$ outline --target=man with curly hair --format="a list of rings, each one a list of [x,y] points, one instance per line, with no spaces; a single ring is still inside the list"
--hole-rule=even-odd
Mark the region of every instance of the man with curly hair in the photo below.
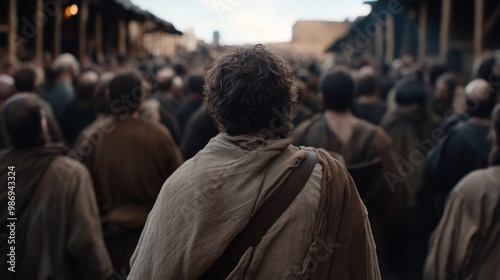
[[[293,146],[287,136],[291,127],[296,98],[292,72],[283,57],[267,50],[261,45],[238,49],[220,59],[208,74],[205,90],[208,108],[221,132],[209,142],[205,148],[179,168],[165,183],[149,216],[137,247],[131,260],[131,271],[129,279],[243,279],[380,279],[374,243],[365,207],[358,194],[355,184],[342,164],[331,157],[326,151]],[[207,273],[234,243],[256,214],[270,197],[296,169],[310,153],[317,153],[318,159],[304,187],[265,233],[256,245],[243,248],[244,252],[230,272],[222,275]]]

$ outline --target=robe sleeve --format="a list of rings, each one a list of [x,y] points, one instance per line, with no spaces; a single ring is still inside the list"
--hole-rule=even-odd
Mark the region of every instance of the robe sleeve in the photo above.
[[[104,244],[103,238],[97,206],[94,194],[90,175],[84,166],[79,163],[67,175],[68,180],[67,184],[70,190],[69,195],[70,203],[70,221],[68,221],[68,227],[67,246],[68,254],[75,259],[81,279],[110,279],[112,272],[112,265]]]
[[[447,202],[444,214],[438,226],[431,237],[429,252],[425,263],[424,272],[424,279],[455,279],[460,276],[460,271],[463,271],[467,266],[468,260],[472,253],[472,249],[477,238],[478,226],[479,221],[475,218],[468,204],[464,202],[463,197],[455,190],[451,193]]]

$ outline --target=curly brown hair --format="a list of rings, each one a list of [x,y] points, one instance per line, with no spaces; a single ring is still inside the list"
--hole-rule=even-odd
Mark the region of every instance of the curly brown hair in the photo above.
[[[296,88],[293,81],[293,73],[287,63],[286,58],[282,55],[266,50],[263,45],[259,44],[253,47],[239,48],[218,60],[208,73],[205,91],[209,111],[217,123],[220,131],[231,135],[256,134],[270,137],[277,136],[285,138],[292,126],[292,118],[297,100]]]

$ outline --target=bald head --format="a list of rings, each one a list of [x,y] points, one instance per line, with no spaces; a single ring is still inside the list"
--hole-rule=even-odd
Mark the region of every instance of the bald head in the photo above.
[[[44,114],[40,100],[36,97],[26,93],[22,93],[14,96],[7,100],[7,101],[3,108],[3,122],[9,141],[14,148],[20,149],[33,147],[45,143],[44,131],[44,127],[43,123],[45,119]]]
[[[466,99],[467,111],[471,117],[490,118],[493,109],[495,105],[496,98],[495,91],[487,81],[480,79],[475,79],[468,84],[465,89],[465,95]]]
[[[9,76],[4,74],[0,74],[0,104],[4,102],[9,98],[15,93],[14,80],[13,78]]]

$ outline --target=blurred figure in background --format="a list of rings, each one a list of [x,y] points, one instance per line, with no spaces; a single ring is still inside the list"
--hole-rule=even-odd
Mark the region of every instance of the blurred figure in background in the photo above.
[[[215,122],[211,116],[205,104],[202,104],[198,110],[191,116],[187,123],[185,131],[180,145],[181,153],[185,160],[187,160],[191,158],[204,148],[211,138],[215,137],[218,133],[217,127]]]
[[[203,92],[205,83],[204,77],[195,75],[189,78],[187,84],[188,95],[185,104],[176,111],[175,115],[177,119],[180,126],[181,132],[184,133],[186,124],[190,116],[203,104],[204,98]]]
[[[6,206],[12,190],[15,195],[15,216],[17,220],[15,224],[15,273],[8,271],[9,262],[7,254],[11,243],[4,239],[0,244],[2,254],[0,258],[1,279],[110,279],[112,272],[112,266],[104,245],[98,211],[89,172],[83,165],[65,156],[67,149],[61,145],[46,144],[47,128],[44,108],[38,98],[29,94],[18,94],[7,101],[3,110],[3,121],[8,138],[12,144],[12,148],[0,152],[0,179],[6,184],[0,191],[0,204]],[[7,220],[9,211],[1,211],[2,235],[9,229]],[[8,178],[15,177],[14,181]]]
[[[417,196],[422,184],[422,171],[425,158],[429,151],[435,146],[438,139],[435,135],[435,131],[439,126],[439,118],[430,112],[426,105],[427,94],[423,83],[413,77],[405,77],[396,84],[395,93],[396,109],[383,117],[381,125],[391,137],[393,141],[393,146],[398,156],[398,172],[393,180],[407,180],[412,189],[413,196]],[[414,225],[415,219],[412,215],[408,215],[396,236],[391,242],[391,271],[397,275],[399,279],[419,279],[424,261],[427,238],[417,239],[419,227]],[[416,211],[414,206],[412,213]],[[418,201],[416,207],[419,207]]]
[[[386,114],[381,121],[381,125],[391,137],[393,141],[393,147],[398,155],[399,165],[401,165],[406,174],[399,174],[400,176],[408,178],[412,188],[412,193],[417,194],[421,185],[421,172],[424,159],[426,155],[433,147],[428,148],[422,151],[420,143],[425,143],[429,140],[434,143],[438,140],[433,140],[433,131],[438,128],[440,123],[438,117],[428,111],[426,104],[427,95],[423,83],[412,77],[405,77],[396,86],[396,93],[395,98],[397,106],[395,110]]]
[[[141,105],[139,109],[139,114],[143,117],[153,122],[157,123],[161,123],[160,106],[160,104],[158,100],[154,99],[146,99]]]
[[[500,256],[500,244],[498,240],[500,231],[500,223],[498,219],[500,212],[500,107],[498,104],[493,113],[491,134],[493,141],[493,148],[490,154],[490,160],[488,168],[471,172],[461,180],[452,190],[447,200],[444,214],[429,243],[430,247],[424,270],[424,280],[441,279],[491,279],[500,275],[500,267],[498,263]]]
[[[83,132],[76,142],[73,156],[79,158],[88,168],[92,176],[103,226],[106,245],[116,271],[127,270],[130,258],[137,243],[147,217],[154,203],[163,183],[182,163],[182,158],[168,130],[159,124],[140,118],[138,111],[144,97],[144,89],[139,73],[129,70],[125,70],[116,74],[107,87],[110,100],[110,116],[95,122]]]
[[[74,56],[68,53],[64,53],[56,58],[52,66],[53,73],[50,73],[45,83],[40,86],[38,90],[40,97],[50,104],[57,119],[59,119],[65,108],[75,97],[74,87],[73,86],[74,80],[79,73],[80,69],[79,63]]]
[[[433,207],[429,207],[434,211],[429,220],[433,229],[442,215],[446,198],[451,190],[465,175],[474,170],[487,167],[488,161],[488,156],[492,145],[490,137],[491,113],[495,105],[496,95],[489,83],[484,80],[476,79],[469,83],[465,89],[466,95],[467,111],[470,117],[467,121],[461,122],[454,127],[447,137],[440,141],[435,148],[428,156],[426,160],[423,176],[424,183],[422,192],[425,200],[433,203]]]
[[[354,99],[355,83],[350,74],[344,71],[337,70],[325,76],[321,84],[321,89],[324,113],[301,124],[294,132],[292,138],[293,143],[298,146],[311,146],[340,154],[344,159],[348,170],[353,170],[365,166],[377,164],[378,168],[371,174],[364,172],[363,177],[370,177],[361,185],[361,177],[353,176],[358,188],[360,195],[370,214],[369,218],[375,241],[377,245],[377,252],[382,274],[384,274],[386,257],[386,243],[391,237],[392,232],[411,204],[410,190],[406,184],[405,180],[392,182],[386,179],[385,173],[398,174],[397,161],[389,136],[381,128],[361,119],[356,118],[352,113]]]
[[[356,81],[356,100],[353,107],[353,114],[359,118],[374,124],[379,124],[386,110],[386,104],[379,98],[380,87],[376,75],[375,70],[368,66],[361,68],[357,74]]]
[[[14,83],[15,83],[14,79],[10,76],[5,74],[0,74],[0,150],[1,150],[8,147],[8,141],[4,132],[3,125],[2,116],[1,112],[5,101],[15,94],[15,88]]]
[[[34,66],[30,65],[27,65],[20,68],[19,69],[14,76],[16,90],[16,93],[29,93],[38,98],[37,89],[39,83],[41,79],[37,73]],[[40,100],[42,105],[44,109],[46,116],[49,134],[48,137],[48,141],[54,143],[65,143],[64,137],[56,118],[53,113],[52,107],[44,100]]]
[[[61,115],[60,121],[60,125],[67,143],[71,146],[79,134],[97,118],[97,110],[95,102],[96,89],[99,81],[99,75],[93,71],[87,71],[80,75],[77,82],[76,99],[72,100],[66,107]]]
[[[430,97],[428,103],[431,111],[442,120],[444,120],[453,115],[454,111],[453,105],[454,105],[455,92],[457,85],[454,77],[450,74],[443,74],[437,79],[433,94]]]

